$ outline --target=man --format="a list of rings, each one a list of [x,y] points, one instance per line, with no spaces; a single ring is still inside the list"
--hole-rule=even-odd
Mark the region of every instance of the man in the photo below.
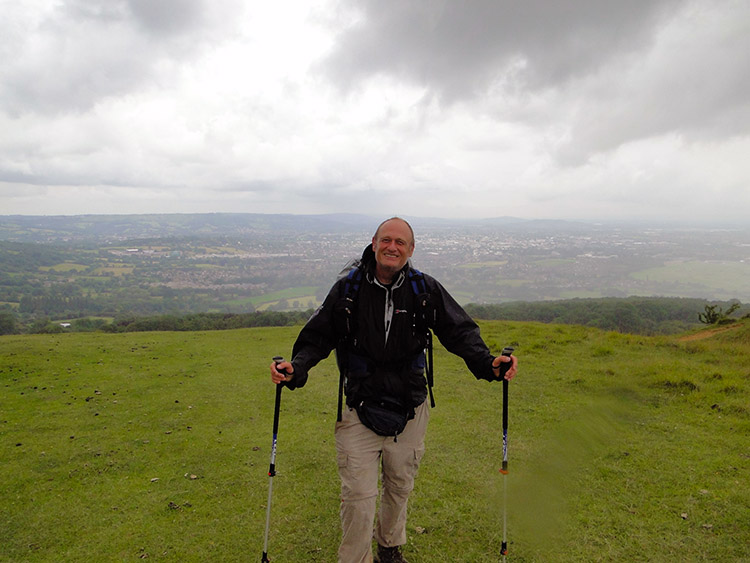
[[[342,537],[338,556],[339,563],[368,563],[372,561],[372,541],[378,491],[378,472],[382,470],[382,492],[375,533],[378,545],[376,560],[382,563],[407,563],[399,548],[406,543],[406,512],[407,502],[424,449],[424,440],[429,413],[424,366],[427,328],[431,329],[448,350],[462,358],[477,379],[500,380],[500,364],[508,363],[505,379],[513,379],[517,369],[517,358],[492,355],[480,335],[478,326],[434,278],[423,274],[423,293],[418,294],[412,283],[415,275],[409,264],[415,245],[412,227],[401,218],[395,217],[382,222],[358,265],[360,277],[344,277],[336,282],[323,303],[301,331],[293,347],[292,361],[271,365],[271,381],[293,388],[304,386],[310,369],[336,349],[338,362],[345,382],[346,406],[335,430],[337,454],[342,493],[341,517]]]

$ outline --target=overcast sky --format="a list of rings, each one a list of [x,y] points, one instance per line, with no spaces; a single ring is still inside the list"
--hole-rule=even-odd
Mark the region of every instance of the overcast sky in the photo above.
[[[467,0],[319,0],[0,0],[0,214],[50,214],[207,212],[302,213],[355,212],[377,215],[591,219],[746,220],[750,212],[750,8],[748,0]]]

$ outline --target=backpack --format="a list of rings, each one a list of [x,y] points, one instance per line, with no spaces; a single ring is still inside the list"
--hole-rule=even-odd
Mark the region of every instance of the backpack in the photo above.
[[[431,306],[429,293],[427,292],[423,274],[417,269],[409,267],[408,272],[408,280],[413,292],[419,310],[416,316],[415,331],[424,330],[426,356],[425,369],[431,408],[435,408],[435,403],[433,391],[434,380],[433,375],[433,338],[431,328],[434,324],[435,312]],[[358,294],[363,278],[363,272],[357,260],[341,273],[346,273],[346,279],[344,283],[344,304],[341,308],[343,324],[340,328],[342,334],[347,335],[351,333],[356,313],[356,306]],[[340,372],[338,402],[338,421],[341,421],[344,385],[344,370],[339,363]]]

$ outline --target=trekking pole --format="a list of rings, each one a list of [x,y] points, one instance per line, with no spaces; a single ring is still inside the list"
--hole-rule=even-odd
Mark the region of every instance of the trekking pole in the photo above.
[[[503,441],[503,453],[502,466],[500,471],[503,475],[503,535],[501,547],[501,554],[505,563],[508,552],[507,533],[507,486],[508,464],[508,391],[509,381],[503,377],[512,364],[509,362],[500,364],[500,374],[503,379],[503,404],[502,419]],[[505,347],[502,352],[501,355],[510,357],[515,349],[511,347]]]
[[[269,563],[268,554],[268,541],[270,522],[272,494],[273,478],[276,474],[275,467],[275,461],[277,445],[277,440],[282,389],[284,385],[282,382],[276,385],[275,407],[274,412],[272,445],[271,449],[270,464],[268,473],[269,477],[269,484],[267,504],[263,554],[262,555],[261,563]],[[283,357],[277,356],[272,359],[277,365],[284,361]],[[278,371],[285,373],[283,369]]]

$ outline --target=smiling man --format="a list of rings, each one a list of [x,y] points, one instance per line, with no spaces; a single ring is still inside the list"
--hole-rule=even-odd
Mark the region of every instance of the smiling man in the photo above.
[[[425,448],[424,440],[429,414],[427,382],[425,375],[425,351],[431,330],[449,351],[461,357],[476,378],[491,381],[514,378],[518,362],[514,356],[493,356],[481,337],[479,328],[437,280],[412,268],[409,262],[415,248],[413,229],[404,219],[393,217],[381,223],[355,268],[335,283],[324,302],[303,328],[294,344],[291,361],[271,365],[271,380],[293,389],[304,386],[310,370],[335,348],[346,397],[346,405],[336,425],[335,433],[342,502],[340,511],[342,536],[338,557],[339,563],[368,563],[372,561],[373,523],[376,517],[379,475],[382,471],[382,488],[374,535],[377,542],[376,560],[382,563],[406,563],[400,548],[406,543],[406,505]]]

